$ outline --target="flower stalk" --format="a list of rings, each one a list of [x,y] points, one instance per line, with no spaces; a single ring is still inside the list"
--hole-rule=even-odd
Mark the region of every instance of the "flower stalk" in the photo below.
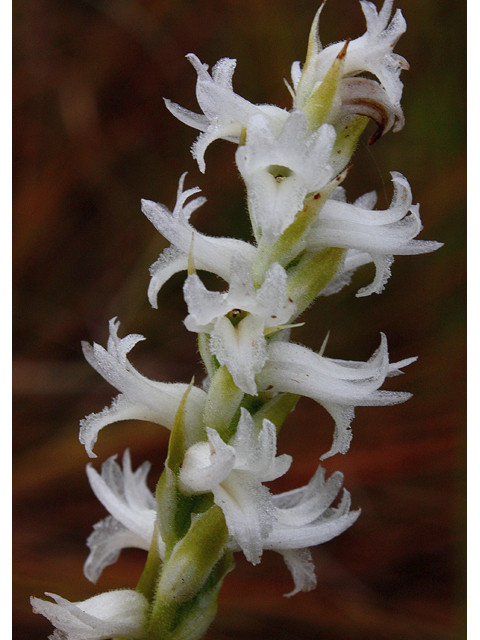
[[[303,311],[319,297],[333,294],[349,284],[352,274],[364,264],[374,263],[375,279],[356,293],[359,297],[381,292],[388,281],[395,255],[412,255],[436,250],[440,243],[415,239],[422,227],[407,179],[393,171],[394,194],[388,210],[376,211],[376,195],[370,192],[350,204],[344,188],[355,148],[370,118],[378,126],[369,143],[403,126],[400,72],[409,65],[392,50],[407,26],[399,9],[392,17],[392,0],[385,0],[381,10],[362,0],[367,32],[360,37],[323,48],[319,36],[320,7],[313,22],[304,66],[292,64],[292,110],[251,103],[234,93],[232,81],[236,61],[225,58],[216,63],[211,72],[194,54],[187,56],[197,74],[196,94],[202,113],[194,113],[166,100],[167,109],[183,122],[201,132],[191,150],[201,172],[206,171],[205,149],[220,137],[236,144],[235,161],[245,184],[253,241],[203,236],[190,223],[191,214],[205,203],[198,187],[184,189],[186,173],[180,179],[174,211],[161,204],[142,201],[142,211],[170,244],[152,267],[148,298],[155,309],[162,286],[174,273],[185,271],[186,330],[198,334],[198,347],[207,375],[201,386],[183,383],[169,384],[149,380],[133,367],[127,356],[142,336],[134,334],[119,338],[119,321],[112,319],[107,347],[83,344],[86,360],[120,393],[110,407],[81,421],[80,439],[90,457],[101,429],[120,420],[144,419],[170,429],[168,452],[154,495],[147,486],[148,462],[133,471],[128,449],[120,466],[115,455],[103,463],[100,474],[90,464],[86,471],[93,490],[110,515],[96,525],[87,542],[90,552],[83,572],[93,583],[127,546],[148,551],[145,567],[136,588],[103,594],[76,604],[52,594],[54,603],[32,598],[33,611],[44,615],[55,625],[54,640],[125,638],[144,640],[196,640],[203,637],[215,616],[219,591],[226,575],[234,568],[233,554],[241,551],[252,564],[258,564],[266,550],[282,554],[295,586],[288,596],[315,588],[316,581],[310,548],[333,539],[354,524],[361,510],[353,510],[340,471],[327,478],[320,464],[306,486],[274,495],[265,484],[287,473],[293,458],[277,454],[277,437],[301,396],[310,397],[323,407],[334,432],[330,451],[318,453],[320,460],[348,451],[352,438],[351,425],[357,406],[393,405],[409,399],[410,393],[381,390],[386,377],[397,375],[416,358],[390,363],[386,338],[382,333],[379,347],[367,362],[339,360],[325,355],[326,339],[319,354],[289,340]],[[208,291],[199,272],[216,273],[225,283],[224,291]]]

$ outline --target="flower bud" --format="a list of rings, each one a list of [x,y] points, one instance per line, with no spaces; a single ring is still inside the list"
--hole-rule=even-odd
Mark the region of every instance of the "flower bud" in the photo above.
[[[223,555],[228,537],[228,532],[222,510],[216,505],[205,512],[194,516],[189,530],[182,540],[175,546],[169,559],[164,565],[157,590],[157,596],[166,603],[183,602],[192,598],[202,587],[210,575],[213,568]]]

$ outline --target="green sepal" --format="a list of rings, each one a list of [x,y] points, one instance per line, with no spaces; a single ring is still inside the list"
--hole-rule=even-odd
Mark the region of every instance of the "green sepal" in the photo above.
[[[228,442],[232,435],[230,426],[243,398],[244,394],[235,384],[231,375],[226,366],[222,365],[211,379],[208,394],[205,405],[204,414],[204,426],[214,429],[218,432],[224,441]]]
[[[225,577],[234,567],[233,554],[229,553],[224,555],[214,568],[204,586],[200,592],[191,602],[185,603],[184,613],[182,621],[175,630],[174,640],[196,640],[203,637],[208,628],[215,618],[218,606],[218,596]],[[188,612],[188,616],[184,614]]]
[[[213,377],[220,365],[215,355],[211,352],[209,344],[210,342],[210,335],[205,333],[198,333],[198,343],[199,351],[205,366],[207,373],[211,379]]]
[[[302,95],[304,92],[304,83],[309,80],[312,73],[311,65],[314,64],[315,59],[321,51],[322,47],[319,35],[319,19],[325,0],[317,11],[312,24],[309,34],[306,56],[302,72],[297,89],[297,101],[296,106],[299,108],[303,108],[304,100],[303,102]]]
[[[282,426],[288,415],[292,412],[301,396],[297,394],[289,393],[281,393],[272,398],[261,407],[257,412],[252,415],[257,431],[260,431],[264,418],[269,420],[276,426],[277,436]]]
[[[335,108],[340,106],[337,96],[340,81],[343,75],[343,71],[345,64],[345,58],[349,41],[346,41],[344,46],[335,59],[332,65],[322,81],[313,90],[302,108],[307,117],[309,125],[309,133],[313,133],[323,124],[330,121],[330,117]]]
[[[136,590],[142,594],[147,600],[152,601],[154,597],[157,583],[161,566],[161,559],[159,555],[158,540],[158,529],[155,523],[153,537],[142,574],[137,585]]]
[[[308,307],[326,285],[330,283],[340,268],[344,256],[345,250],[341,248],[329,247],[317,252],[306,252],[291,271],[288,272],[289,276],[287,288],[287,295],[297,304],[297,313],[300,314]]]
[[[168,558],[174,546],[186,533],[190,524],[190,519],[194,501],[193,496],[186,496],[178,487],[178,474],[184,459],[186,446],[185,419],[185,411],[188,395],[193,384],[192,380],[179,405],[171,431],[165,468],[158,482],[156,491],[157,511],[157,521],[161,537],[166,546],[166,558]]]
[[[183,462],[185,454],[186,443],[185,422],[185,414],[188,395],[193,385],[193,379],[192,379],[180,402],[171,431],[166,462],[166,466],[175,474],[178,474],[180,468]]]
[[[218,603],[218,595],[225,577],[234,567],[233,553],[226,553],[214,567],[203,586],[192,599],[179,603],[175,602],[169,603],[158,600],[152,611],[146,635],[144,640],[200,640],[204,635],[216,614]]]
[[[369,118],[365,116],[348,116],[339,124],[335,126],[337,134],[331,156],[330,163],[335,166],[336,170],[340,171],[344,169],[350,161],[354,153],[359,140],[369,121]]]
[[[191,515],[195,502],[195,497],[186,495],[179,489],[177,476],[170,468],[165,467],[157,485],[156,495],[157,507],[157,520],[160,534],[166,546],[165,559],[168,559],[176,543],[187,533],[190,523]]]
[[[229,536],[223,512],[219,506],[215,505],[203,513],[194,515],[191,520],[191,524],[186,534],[175,546],[168,560],[164,563],[157,589],[156,600],[160,600],[165,603],[180,603],[193,598],[206,582],[213,568],[220,559],[224,552],[224,548]]]

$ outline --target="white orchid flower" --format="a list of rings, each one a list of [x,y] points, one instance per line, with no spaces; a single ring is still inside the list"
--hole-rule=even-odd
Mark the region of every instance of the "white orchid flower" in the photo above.
[[[91,465],[87,465],[87,474],[91,487],[97,498],[111,515],[94,525],[94,530],[87,540],[87,545],[91,550],[84,566],[84,574],[92,582],[96,582],[105,567],[116,562],[122,549],[131,547],[149,550],[154,536],[154,526],[156,515],[156,500],[145,482],[151,465],[146,461],[133,472],[129,450],[125,450],[123,458],[123,470],[116,461],[116,455],[109,458],[102,464],[101,475]],[[165,546],[157,531],[159,553],[160,557],[164,558]]]
[[[49,593],[44,594],[54,599],[55,603],[32,597],[31,602],[34,613],[38,613],[46,617],[57,628],[51,636],[51,640],[114,640],[127,637],[134,639],[142,638],[147,616],[148,602],[144,596],[135,590],[117,590],[100,594],[81,602],[72,603],[57,595]]]
[[[228,293],[209,292],[196,274],[189,275],[184,286],[184,295],[188,306],[189,314],[185,320],[186,327],[191,331],[210,334],[210,348],[220,363],[227,367],[236,385],[243,391],[252,395],[257,395],[255,376],[262,368],[267,358],[267,344],[265,336],[266,331],[286,324],[296,312],[296,305],[286,296],[287,274],[283,268],[276,262],[267,270],[263,284],[256,291],[253,284],[250,264],[239,254],[234,254],[231,264]]]
[[[179,476],[179,483],[182,490],[187,493],[213,493],[215,503],[223,510],[229,533],[250,562],[257,564],[260,560],[264,542],[273,528],[275,507],[270,492],[262,483],[276,479],[286,473],[291,463],[291,457],[287,455],[276,456],[276,429],[273,423],[265,419],[261,430],[257,435],[252,416],[242,407],[236,434],[229,444],[226,444],[215,430],[207,428],[208,442],[198,442],[188,449]]]
[[[411,393],[379,390],[386,377],[400,374],[402,368],[415,361],[417,358],[410,358],[394,364],[389,363],[386,337],[382,334],[381,345],[367,362],[337,360],[327,358],[305,347],[291,343],[275,342],[268,346],[268,360],[256,379],[259,388],[266,389],[273,394],[284,392],[299,394],[313,399],[323,406],[330,414],[336,423],[332,448],[320,458],[321,460],[338,453],[346,453],[350,445],[351,437],[350,425],[353,418],[355,406],[372,406],[391,405],[403,402],[411,397]]]
[[[187,203],[189,198],[201,190],[197,187],[183,191],[184,180],[187,174],[185,173],[180,177],[176,204],[172,213],[163,205],[146,200],[142,200],[142,211],[157,229],[171,244],[151,267],[151,279],[148,291],[148,297],[152,307],[157,308],[157,295],[162,286],[173,274],[188,268],[188,258],[193,242],[196,268],[214,273],[228,281],[231,260],[234,253],[241,253],[247,261],[252,262],[255,256],[256,250],[254,246],[240,240],[229,238],[219,238],[206,236],[200,233],[189,224],[190,215],[205,202],[205,198],[199,197]]]
[[[137,342],[145,338],[138,334],[131,334],[121,339],[117,336],[119,323],[114,317],[110,322],[110,335],[106,350],[98,344],[82,343],[84,355],[90,365],[112,385],[122,392],[114,400],[111,406],[98,413],[91,414],[81,421],[80,439],[90,457],[96,457],[92,449],[97,439],[98,433],[104,426],[118,421],[134,419],[157,423],[171,429],[173,424],[178,407],[189,385],[180,383],[162,383],[151,380],[141,375],[127,359],[127,354]],[[193,385],[188,396],[185,419],[188,434],[193,434],[200,423],[207,393]]]
[[[312,225],[306,241],[308,248],[317,251],[326,247],[340,247],[357,251],[356,255],[358,260],[359,252],[369,254],[368,262],[373,261],[376,268],[376,276],[372,283],[358,292],[356,296],[365,296],[374,292],[381,293],[390,275],[390,268],[395,255],[412,255],[430,252],[442,247],[441,243],[430,241],[413,240],[422,228],[418,205],[412,205],[412,193],[408,182],[404,176],[397,172],[391,172],[394,192],[391,204],[387,211],[372,211],[376,201],[376,192],[369,192],[351,204],[334,199],[329,199],[320,210],[317,220]],[[366,263],[360,260],[358,265]]]
[[[409,68],[405,59],[392,51],[394,46],[406,29],[406,23],[399,8],[390,22],[390,17],[392,12],[393,0],[385,0],[382,8],[378,14],[374,3],[360,0],[366,22],[367,30],[362,36],[349,42],[345,58],[343,73],[344,77],[357,75],[366,71],[377,77],[394,108],[399,107],[403,86],[399,78],[401,71]],[[306,63],[303,72],[298,61],[292,65],[292,79],[296,95],[295,106],[301,109],[317,86],[323,81],[333,62],[345,45],[345,41],[335,43],[323,49],[318,34],[318,26],[321,11],[325,3],[323,3],[316,15],[312,26]]]
[[[213,68],[211,76],[208,72],[208,65],[204,64],[193,54],[188,54],[187,57],[197,72],[196,96],[204,115],[198,114],[183,108],[169,100],[165,100],[166,106],[174,116],[184,123],[203,132],[198,138],[192,147],[192,154],[198,164],[201,171],[205,173],[205,165],[204,154],[210,143],[220,138],[239,143],[245,127],[252,116],[257,113],[264,113],[268,116],[273,126],[280,127],[288,116],[287,111],[271,105],[254,105],[233,92],[232,79],[237,60],[224,58],[217,62]]]
[[[255,115],[248,121],[246,144],[237,148],[236,161],[241,174],[246,182],[250,214],[256,236],[262,237],[272,245],[293,221],[298,211],[302,209],[306,194],[318,192],[332,177],[333,172],[329,160],[336,136],[334,127],[325,123],[311,135],[307,136],[308,123],[306,115],[301,111],[292,111],[278,136],[272,131],[267,118],[262,115]]]
[[[337,507],[331,507],[343,484],[343,474],[339,472],[334,473],[325,481],[325,471],[320,465],[307,486],[272,496],[275,509],[275,519],[273,527],[267,538],[263,542],[263,549],[276,551],[282,554],[294,580],[294,590],[286,595],[291,596],[299,592],[313,589],[316,585],[316,578],[309,548],[326,542],[341,534],[355,522],[360,514],[360,510],[350,511],[351,503],[350,494],[344,489],[342,499]]]

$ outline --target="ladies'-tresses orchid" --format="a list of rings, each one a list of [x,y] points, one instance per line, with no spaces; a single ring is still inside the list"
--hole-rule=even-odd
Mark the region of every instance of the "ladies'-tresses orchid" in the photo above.
[[[323,48],[318,35],[321,6],[312,25],[305,64],[292,65],[293,110],[253,104],[234,93],[232,83],[236,60],[222,58],[211,71],[192,54],[188,56],[197,73],[197,99],[203,113],[194,113],[166,100],[167,107],[177,118],[201,132],[191,150],[203,173],[206,148],[219,137],[237,143],[236,162],[245,185],[255,244],[200,234],[190,223],[190,217],[205,201],[197,187],[184,190],[185,174],[181,177],[173,213],[162,205],[142,200],[142,211],[170,244],[152,267],[148,298],[156,308],[158,291],[174,272],[188,271],[183,293],[188,307],[186,329],[199,333],[199,349],[209,376],[205,391],[192,385],[158,383],[143,376],[128,362],[129,351],[144,337],[134,334],[118,338],[119,322],[112,318],[107,347],[83,344],[86,360],[120,392],[110,407],[83,419],[79,436],[90,457],[100,429],[118,420],[143,419],[171,428],[165,471],[158,482],[155,498],[147,485],[148,462],[133,470],[127,449],[121,466],[113,456],[104,463],[100,474],[89,464],[86,471],[93,491],[110,514],[95,525],[87,542],[90,552],[84,567],[85,576],[94,582],[127,546],[149,551],[137,591],[118,591],[73,604],[53,594],[54,603],[32,598],[33,609],[55,623],[54,640],[103,640],[129,637],[141,640],[200,640],[215,615],[219,590],[233,564],[232,554],[241,550],[250,562],[258,564],[265,549],[281,553],[295,581],[292,594],[314,588],[316,581],[310,548],[341,534],[359,518],[345,489],[339,498],[344,476],[336,471],[327,480],[320,465],[307,486],[275,495],[264,485],[288,472],[292,457],[277,454],[277,434],[300,396],[312,398],[326,409],[336,424],[331,448],[321,459],[349,450],[351,436],[350,428],[356,406],[390,405],[405,401],[411,394],[380,389],[388,376],[398,375],[415,357],[390,364],[385,336],[376,352],[365,362],[332,359],[289,341],[292,324],[317,295],[329,295],[346,285],[355,269],[372,261],[377,271],[373,282],[356,294],[362,296],[384,289],[394,256],[432,252],[441,244],[416,240],[422,224],[406,178],[392,172],[394,191],[391,205],[384,211],[374,210],[376,195],[370,192],[349,205],[341,185],[368,116],[379,126],[370,143],[389,130],[403,127],[400,72],[409,65],[392,51],[406,24],[399,10],[392,16],[393,0],[386,0],[379,12],[371,2],[360,0],[367,25],[363,36]],[[217,274],[226,284],[224,292],[207,291],[196,270]]]
[[[431,252],[441,247],[441,243],[430,241],[413,240],[422,229],[418,205],[412,205],[412,193],[408,182],[399,172],[391,172],[394,192],[391,204],[387,211],[372,211],[376,201],[376,192],[369,192],[350,205],[335,198],[328,199],[320,210],[317,218],[310,228],[307,238],[307,248],[316,251],[326,247],[341,247],[354,251],[360,251],[369,255],[367,262],[373,261],[376,268],[376,274],[373,282],[359,291],[356,296],[364,296],[382,291],[390,275],[390,269],[394,255],[412,255]]]
[[[259,563],[262,550],[262,540],[266,538],[272,529],[274,518],[274,509],[272,499],[268,489],[261,483],[273,480],[283,475],[289,469],[292,459],[287,455],[276,457],[276,428],[270,421],[264,419],[262,428],[257,436],[253,419],[243,407],[236,434],[230,444],[226,444],[216,431],[207,427],[208,442],[198,442],[187,450],[179,477],[180,487],[185,493],[197,493],[212,492],[216,504],[222,508],[229,532],[243,551],[248,560],[254,564]]]
[[[243,392],[257,395],[255,376],[263,367],[267,358],[267,344],[265,333],[280,329],[295,315],[296,305],[286,296],[287,275],[284,269],[276,262],[267,270],[264,282],[258,290],[254,288],[250,266],[240,254],[234,254],[231,264],[230,287],[227,293],[211,292],[207,290],[197,275],[193,274],[188,277],[184,286],[185,299],[188,306],[189,314],[185,320],[186,327],[191,331],[210,334],[210,349],[220,363],[227,367],[235,383]]]
[[[409,68],[405,58],[393,53],[394,46],[406,29],[406,23],[399,8],[389,23],[394,0],[385,0],[382,8],[378,14],[374,3],[360,0],[361,5],[367,24],[367,30],[362,36],[348,43],[342,71],[345,85],[343,101],[349,102],[349,92],[357,92],[357,96],[352,96],[358,101],[358,93],[360,84],[356,81],[352,83],[347,79],[364,72],[368,72],[377,77],[385,91],[384,106],[394,112],[394,116],[398,119],[397,130],[403,126],[403,116],[401,112],[400,103],[403,85],[399,78],[401,71]],[[301,109],[308,108],[308,102],[325,78],[334,61],[345,45],[344,41],[333,44],[323,49],[318,33],[319,20],[325,1],[319,9],[312,24],[306,61],[303,70],[299,62],[293,63],[291,72],[295,93],[295,107]],[[364,97],[368,99],[368,91],[376,91],[376,99],[380,95],[374,88],[375,82],[362,83],[366,91]]]
[[[414,362],[417,358],[410,358],[394,364],[389,363],[386,339],[382,333],[381,345],[367,362],[337,360],[324,357],[302,346],[291,343],[277,342],[270,344],[268,348],[268,359],[263,369],[256,377],[258,388],[263,389],[272,394],[283,392],[298,394],[314,399],[326,409],[335,421],[334,438],[332,448],[320,458],[324,459],[338,453],[346,453],[350,445],[351,437],[350,425],[353,418],[355,406],[374,406],[391,405],[403,402],[412,396],[408,393],[379,390],[386,377],[400,374],[402,368]]]
[[[168,100],[165,100],[166,105],[173,115],[186,124],[203,132],[198,138],[192,147],[192,154],[198,163],[200,170],[205,173],[205,165],[204,154],[210,143],[217,139],[221,138],[239,143],[250,118],[256,114],[265,114],[277,133],[288,116],[287,112],[273,105],[254,105],[233,92],[232,79],[237,60],[225,58],[217,62],[213,68],[211,77],[208,71],[208,66],[201,63],[197,56],[188,53],[187,57],[194,67],[198,75],[196,89],[197,99],[204,115],[191,112]]]
[[[51,640],[112,640],[126,638],[138,639],[142,638],[147,617],[148,605],[147,599],[137,591],[126,589],[103,593],[81,602],[72,603],[57,595],[49,593],[44,594],[54,599],[55,603],[32,597],[31,602],[34,613],[40,613],[53,623],[56,629],[50,637]]]
[[[188,258],[193,244],[196,268],[215,273],[228,282],[230,274],[231,259],[235,253],[239,253],[250,263],[255,257],[255,246],[237,239],[208,237],[195,230],[189,223],[190,215],[206,201],[204,197],[197,198],[187,203],[188,198],[200,191],[198,187],[183,191],[183,187],[186,173],[180,177],[176,204],[172,213],[163,205],[142,199],[142,211],[157,229],[171,244],[160,256],[156,263],[151,268],[151,279],[148,291],[149,301],[153,307],[157,309],[157,295],[162,286],[173,274],[188,268]]]
[[[91,465],[87,465],[87,474],[91,487],[97,498],[111,515],[94,525],[94,530],[87,540],[87,545],[91,550],[84,566],[84,574],[92,582],[96,582],[106,566],[116,562],[122,549],[132,547],[146,550],[150,549],[153,536],[157,536],[158,549],[160,558],[164,557],[165,545],[155,528],[156,508],[155,499],[145,482],[150,468],[150,462],[145,462],[133,472],[131,466],[130,452],[126,450],[123,457],[123,470],[116,461],[116,454],[103,462],[100,475]]]
[[[360,0],[367,24],[367,30],[364,35],[350,42],[342,66],[342,75],[336,100],[337,119],[356,114],[362,114],[377,120],[383,133],[392,127],[398,131],[403,125],[403,114],[400,107],[400,100],[403,86],[399,78],[402,69],[409,69],[405,58],[393,53],[393,47],[406,28],[405,20],[398,9],[389,25],[393,0],[386,0],[379,14],[373,3]],[[242,144],[253,117],[261,115],[267,120],[274,135],[279,135],[288,117],[288,112],[271,105],[254,105],[233,92],[232,81],[236,60],[225,58],[217,62],[210,75],[207,68],[194,54],[187,54],[197,73],[196,97],[204,114],[195,113],[165,99],[166,105],[173,115],[186,124],[203,132],[192,146],[192,153],[203,173],[205,169],[204,153],[210,143],[219,138]],[[309,111],[311,107],[309,102],[344,46],[344,42],[333,44],[323,50],[318,34],[318,25],[323,3],[315,17],[311,30],[306,62],[302,71],[299,61],[292,64],[292,79],[294,87],[294,108]],[[377,77],[380,83],[364,78],[351,77],[367,71]],[[329,121],[335,122],[331,113]]]
[[[276,517],[272,530],[263,544],[264,550],[274,550],[282,554],[294,580],[294,590],[287,597],[294,595],[300,591],[308,591],[316,587],[316,578],[309,548],[328,541],[341,534],[355,522],[360,514],[360,510],[350,511],[351,501],[349,492],[344,488],[342,499],[336,508],[331,506],[343,485],[343,474],[339,472],[334,473],[325,481],[325,470],[320,465],[310,482],[304,487],[272,496]]]
[[[114,317],[110,322],[110,335],[106,349],[95,343],[91,345],[87,343],[82,344],[84,354],[89,364],[113,386],[121,392],[114,400],[111,406],[98,413],[91,414],[81,421],[80,440],[84,445],[89,456],[96,457],[92,449],[97,439],[98,433],[104,426],[118,421],[134,419],[157,423],[171,429],[180,403],[189,385],[178,383],[162,383],[151,380],[141,375],[127,359],[127,354],[136,343],[144,339],[141,335],[131,334],[121,339],[117,336],[119,323]],[[186,413],[187,437],[192,438],[200,423],[206,397],[205,392],[194,385],[189,393]]]
[[[248,124],[245,144],[237,149],[236,160],[239,170],[247,185],[250,215],[257,240],[262,237],[272,245],[293,221],[297,212],[302,208],[307,194],[319,191],[332,177],[332,168],[328,163],[336,137],[334,126],[325,124],[311,135],[307,136],[308,121],[303,111],[293,111],[290,115],[278,137],[272,132],[267,118],[260,114],[252,117]]]
[[[276,551],[282,555],[294,578],[295,588],[289,595],[314,588],[316,582],[313,566],[308,548],[326,542],[340,534],[352,525],[361,511],[350,511],[350,495],[345,489],[338,507],[330,507],[343,485],[343,474],[336,472],[326,481],[324,470],[320,465],[308,485],[273,496],[263,484],[284,474],[292,461],[289,455],[276,456],[276,432],[273,424],[266,419],[257,435],[251,415],[243,409],[238,431],[228,446],[214,430],[208,429],[208,442],[197,443],[187,450],[180,476],[181,487],[188,493],[212,491],[216,502],[224,512],[231,537],[227,548],[232,551],[243,551],[251,562],[258,563],[263,550]],[[111,515],[96,524],[87,542],[91,551],[84,567],[85,576],[94,583],[104,568],[116,561],[122,549],[132,547],[146,550],[150,548],[153,535],[157,536],[159,555],[163,559],[165,546],[154,525],[156,514],[156,500],[145,483],[150,463],[144,463],[133,473],[132,468],[128,449],[123,455],[123,471],[113,455],[103,464],[100,475],[88,464],[87,474],[94,493]]]
[[[223,510],[231,539],[229,546],[232,551],[242,550],[248,560],[254,564],[259,562],[263,550],[274,550],[282,554],[294,578],[295,588],[291,595],[301,590],[309,590],[316,585],[308,547],[323,543],[337,536],[354,523],[360,512],[350,512],[350,497],[346,490],[338,507],[334,508],[330,506],[340,490],[343,480],[342,473],[334,473],[326,482],[324,470],[320,467],[307,486],[285,493],[272,495],[262,483],[275,479],[286,473],[291,463],[291,457],[287,455],[276,456],[276,427],[265,418],[260,432],[256,433],[254,422],[249,413],[242,408],[237,433],[227,445],[215,430],[207,429],[208,442],[197,443],[187,450],[179,477],[181,489],[188,493],[212,492],[216,503]]]

